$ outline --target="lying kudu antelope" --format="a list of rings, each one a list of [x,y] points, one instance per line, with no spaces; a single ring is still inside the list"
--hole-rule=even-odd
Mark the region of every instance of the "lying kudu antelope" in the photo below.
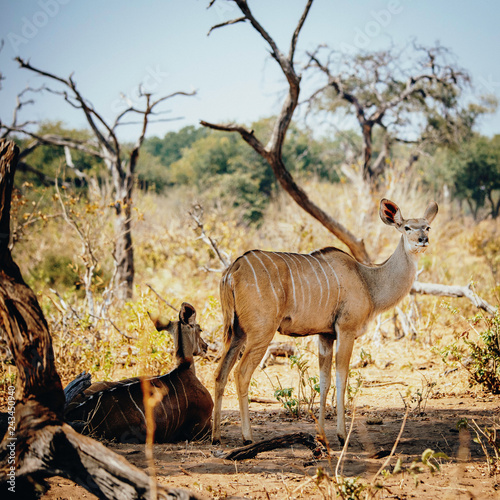
[[[176,367],[164,376],[149,378],[132,378],[116,382],[97,382],[73,399],[65,408],[65,420],[81,432],[123,442],[145,442],[147,425],[144,398],[145,391],[149,391],[149,397],[156,398],[153,415],[155,429],[154,442],[173,442],[183,440],[199,440],[209,436],[213,402],[210,394],[196,376],[193,356],[203,354],[207,347],[200,335],[201,330],[196,321],[196,310],[189,304],[183,302],[178,321],[168,321],[161,317],[150,315],[157,329],[169,331],[174,340]]]
[[[394,306],[408,294],[416,277],[418,256],[428,247],[429,225],[439,211],[434,201],[428,205],[423,218],[405,220],[396,204],[384,198],[380,204],[379,214],[384,223],[395,227],[403,235],[393,255],[381,265],[363,265],[346,253],[336,248],[326,248],[307,254],[279,253],[256,250],[247,252],[230,265],[224,273],[220,285],[220,296],[224,322],[224,350],[215,375],[215,389],[212,439],[214,443],[220,443],[222,398],[229,374],[235,363],[242,348],[246,344],[244,352],[235,371],[235,380],[239,401],[243,439],[246,444],[252,441],[248,402],[248,388],[252,375],[265,353],[276,331],[291,336],[319,335],[320,402],[319,425],[324,430],[326,400],[331,381],[331,371],[334,340],[336,342],[337,434],[341,444],[346,440],[344,397],[354,340],[365,332],[368,322],[376,315]]]

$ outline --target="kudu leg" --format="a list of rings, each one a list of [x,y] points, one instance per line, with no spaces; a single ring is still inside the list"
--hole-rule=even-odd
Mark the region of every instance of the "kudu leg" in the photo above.
[[[225,346],[225,350],[220,361],[217,369],[215,375],[214,405],[212,427],[212,444],[219,444],[221,440],[221,422],[222,400],[224,391],[228,378],[230,372],[234,366],[245,341],[245,337],[239,337],[233,336],[230,343]]]
[[[242,436],[245,445],[253,442],[252,435],[249,412],[248,391],[252,375],[264,356],[266,352],[273,335],[271,335],[268,342],[261,343],[257,345],[248,343],[241,359],[235,370],[235,379],[238,395],[240,411]]]
[[[320,428],[319,432],[325,435],[325,425],[326,403],[327,397],[331,384],[331,375],[333,352],[333,344],[335,340],[333,336],[326,336],[318,335],[318,343],[320,379],[320,407],[318,423]]]
[[[345,414],[345,392],[349,371],[349,367],[354,341],[353,337],[337,334],[336,355],[336,380],[337,402],[337,435],[341,445],[345,443],[346,437]]]

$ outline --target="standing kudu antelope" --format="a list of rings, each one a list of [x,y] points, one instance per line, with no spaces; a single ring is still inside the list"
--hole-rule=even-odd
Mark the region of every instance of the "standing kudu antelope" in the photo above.
[[[183,440],[199,440],[209,436],[213,402],[210,394],[196,376],[193,356],[205,353],[207,346],[200,335],[201,330],[196,321],[196,310],[189,304],[183,302],[178,320],[170,321],[158,316],[150,315],[158,331],[165,330],[171,334],[174,340],[176,368],[161,377],[143,378],[136,377],[116,382],[97,382],[70,401],[65,410],[65,419],[81,432],[123,442],[144,442],[148,423],[146,417],[144,398],[144,389],[149,387],[149,397],[157,398],[153,413],[155,431],[154,438],[155,442],[173,442]]]
[[[229,374],[234,365],[243,346],[245,350],[235,370],[235,381],[238,393],[243,440],[247,443],[252,441],[248,401],[248,389],[251,377],[266,351],[276,331],[291,336],[319,335],[320,402],[319,425],[324,430],[326,400],[331,381],[331,371],[334,340],[336,344],[337,433],[341,444],[346,440],[344,398],[354,340],[364,333],[368,323],[374,316],[394,306],[408,294],[416,277],[418,256],[428,247],[429,225],[438,212],[437,203],[430,202],[422,219],[404,219],[398,206],[385,198],[380,204],[379,215],[384,223],[395,227],[403,235],[393,255],[381,265],[363,265],[346,253],[336,248],[326,248],[307,254],[279,253],[256,250],[250,251],[240,257],[224,272],[220,285],[220,296],[224,322],[224,351],[215,375],[215,389],[212,439],[214,443],[220,443],[222,398]]]

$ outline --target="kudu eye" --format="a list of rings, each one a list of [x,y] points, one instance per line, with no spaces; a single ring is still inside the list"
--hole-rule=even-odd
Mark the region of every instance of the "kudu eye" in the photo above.
[[[409,232],[411,229],[409,226],[406,226],[404,227],[405,231]]]

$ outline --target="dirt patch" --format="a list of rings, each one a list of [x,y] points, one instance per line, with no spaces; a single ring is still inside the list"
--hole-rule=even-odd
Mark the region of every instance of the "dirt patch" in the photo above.
[[[246,498],[257,499],[280,498],[324,498],[313,479],[319,467],[333,477],[340,452],[335,437],[334,413],[329,413],[327,437],[331,440],[332,453],[330,461],[325,457],[315,461],[311,451],[304,448],[280,449],[263,453],[252,459],[237,463],[217,457],[217,452],[241,446],[239,415],[235,409],[223,411],[223,444],[217,448],[208,443],[168,444],[155,446],[155,466],[158,479],[163,484],[189,488],[202,493],[208,498]],[[386,498],[416,498],[420,499],[461,498],[496,499],[500,497],[499,477],[489,476],[485,456],[480,445],[473,441],[475,433],[466,432],[459,435],[456,423],[462,419],[474,420],[481,426],[490,426],[493,418],[500,417],[498,400],[491,398],[463,397],[446,397],[428,401],[424,416],[409,416],[394,457],[387,468],[391,471],[398,457],[407,468],[429,448],[436,452],[445,453],[451,460],[438,459],[440,470],[431,474],[426,466],[420,465],[425,472],[413,474],[408,472],[389,477],[383,481],[387,489]],[[348,477],[359,477],[368,483],[385,461],[385,453],[391,450],[400,430],[404,414],[401,407],[392,407],[386,404],[390,398],[384,398],[380,388],[366,389],[363,403],[356,410],[355,421],[349,447],[339,472]],[[252,404],[252,422],[255,442],[293,432],[316,432],[313,418],[291,419],[276,405]],[[82,488],[77,488],[69,481],[59,478],[51,478],[51,491],[44,496],[44,500],[94,498]],[[109,447],[140,468],[147,468],[143,445],[109,443]],[[225,398],[226,405],[235,406],[236,398]],[[326,492],[326,482],[321,487]]]
[[[347,452],[339,468],[339,474],[347,478],[358,478],[361,483],[370,483],[377,472],[383,465],[399,434],[405,414],[405,405],[411,409],[394,457],[386,467],[391,473],[399,458],[405,472],[378,478],[386,488],[377,498],[433,500],[458,499],[500,499],[500,474],[490,476],[485,454],[473,431],[459,433],[457,424],[465,418],[470,424],[474,419],[480,427],[500,428],[500,398],[469,390],[466,371],[448,369],[429,346],[408,339],[386,342],[376,349],[368,337],[358,340],[352,358],[350,383],[353,388],[362,380],[361,389],[349,406],[347,422],[349,427],[354,412],[354,425]],[[329,400],[326,427],[326,436],[330,443],[331,455],[316,460],[309,449],[299,446],[288,449],[278,449],[260,454],[254,459],[234,462],[219,458],[221,453],[242,446],[238,405],[232,374],[223,399],[222,430],[222,446],[212,446],[209,442],[154,445],[155,474],[161,483],[177,487],[187,487],[202,494],[207,498],[256,499],[335,499],[335,492],[327,489],[328,481],[324,480],[317,487],[315,479],[319,468],[333,478],[341,451],[336,436],[336,417]],[[315,421],[304,410],[300,419],[292,418],[279,403],[252,403],[250,407],[254,442],[297,432],[316,433]],[[298,387],[299,376],[288,360],[279,359],[264,370],[256,369],[250,389],[251,396],[272,402],[275,387]],[[51,478],[51,490],[44,496],[44,500],[96,498],[63,478]],[[109,447],[140,468],[147,469],[144,445],[108,443]],[[446,454],[450,459],[439,458],[432,463],[440,468],[434,472],[420,462],[421,472],[408,471],[427,449]],[[197,361],[197,375],[211,392],[215,362]],[[313,375],[317,365],[315,344],[305,342],[299,349],[309,357],[310,371]],[[374,361],[365,366],[366,352],[371,352]],[[318,414],[317,400],[313,410]]]

